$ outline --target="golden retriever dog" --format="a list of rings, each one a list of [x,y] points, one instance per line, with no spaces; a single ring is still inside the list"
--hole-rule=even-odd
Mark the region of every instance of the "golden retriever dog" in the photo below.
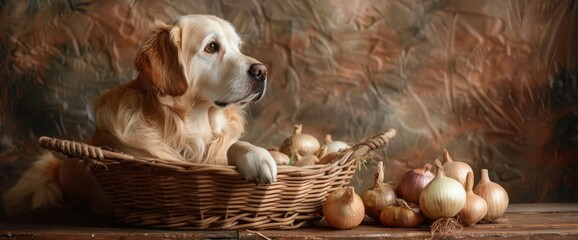
[[[235,165],[240,173],[248,180],[260,184],[269,184],[276,181],[277,165],[267,150],[239,140],[244,131],[244,108],[247,103],[260,100],[266,90],[267,68],[254,58],[242,54],[240,50],[241,40],[230,23],[217,17],[208,15],[186,15],[167,23],[158,23],[140,49],[136,57],[135,66],[139,73],[136,79],[110,90],[95,101],[96,130],[92,138],[86,142],[93,145],[111,148],[131,155],[208,164]],[[80,206],[96,213],[109,214],[111,208],[101,189],[80,161],[68,159],[62,160],[49,153],[32,164],[15,185],[4,196],[5,209],[7,213],[14,213],[35,208],[55,206]]]

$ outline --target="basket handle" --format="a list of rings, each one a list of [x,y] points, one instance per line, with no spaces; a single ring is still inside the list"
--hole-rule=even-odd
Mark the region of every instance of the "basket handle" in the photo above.
[[[396,135],[396,129],[390,129],[386,131],[381,133],[380,133],[375,136],[368,139],[364,140],[357,144],[351,147],[351,151],[352,151],[351,155],[347,158],[342,159],[342,161],[350,161],[361,158],[365,156],[372,151],[376,150],[389,144],[389,143]]]
[[[102,160],[106,159],[121,160],[130,160],[135,158],[130,155],[101,149],[100,147],[93,146],[83,143],[72,141],[64,140],[43,136],[39,138],[39,143],[43,148],[55,151],[66,155],[71,158],[86,159]]]

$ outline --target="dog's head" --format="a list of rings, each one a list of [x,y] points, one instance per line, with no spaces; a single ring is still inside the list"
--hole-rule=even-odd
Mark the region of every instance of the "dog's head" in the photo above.
[[[230,23],[214,16],[204,15],[189,15],[183,16],[168,24],[159,22],[136,56],[135,65],[141,76],[159,96],[187,96],[209,102],[221,108],[233,104],[242,104],[260,99],[265,92],[267,76],[267,68],[261,63],[253,58],[242,54],[240,50],[241,40]]]

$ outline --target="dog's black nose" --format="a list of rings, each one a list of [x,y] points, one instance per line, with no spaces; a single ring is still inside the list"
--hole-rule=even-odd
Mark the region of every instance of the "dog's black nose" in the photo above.
[[[249,74],[257,79],[258,81],[262,81],[266,80],[267,74],[267,69],[264,64],[258,63],[256,64],[252,64],[249,69]]]

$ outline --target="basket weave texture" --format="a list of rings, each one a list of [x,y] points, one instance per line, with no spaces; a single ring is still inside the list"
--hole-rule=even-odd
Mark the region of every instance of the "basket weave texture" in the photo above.
[[[366,158],[374,151],[387,145],[397,132],[392,129],[360,142],[344,152],[344,156],[328,164],[302,167],[286,166],[278,166],[277,181],[271,185],[259,186],[247,181],[236,171],[236,167],[171,161],[153,158],[136,157],[77,142],[45,137],[39,138],[40,146],[66,155],[70,157],[85,160],[95,178],[113,204],[114,214],[119,221],[132,226],[152,228],[180,230],[258,229],[293,229],[314,224],[322,219],[322,205],[328,194],[349,184],[354,172],[358,160]]]

